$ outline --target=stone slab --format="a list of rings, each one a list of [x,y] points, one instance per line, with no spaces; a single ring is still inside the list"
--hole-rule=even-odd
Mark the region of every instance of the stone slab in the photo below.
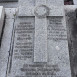
[[[46,3],[50,5],[53,5],[58,6],[56,5],[60,6],[63,6],[64,4],[64,0],[58,0],[60,1],[54,0],[47,0]],[[28,5],[35,5],[35,0],[24,0],[26,1],[22,0],[19,0],[19,5],[24,5],[22,4],[26,5],[25,4]],[[27,3],[28,4],[26,4],[26,3]]]
[[[43,4],[44,5],[42,2],[44,2],[45,3],[45,1],[42,0],[42,1],[39,0],[38,2],[38,5],[36,6],[36,1],[35,0],[26,0],[24,1],[24,0],[19,0],[19,12],[18,12],[19,16],[33,16],[34,15],[34,11],[33,10],[39,5],[39,3]],[[50,11],[51,12],[49,16],[52,15],[52,16],[63,16],[64,15],[63,13],[65,12],[63,10],[64,7],[62,5],[64,5],[64,1],[62,0],[57,1],[57,0],[48,0],[46,1],[46,4],[50,8]],[[29,6],[29,5],[31,5]],[[26,7],[25,7],[26,6]],[[30,6],[31,6],[31,7]]]
[[[1,36],[3,26],[4,18],[4,11],[3,6],[0,6],[0,38]]]
[[[34,42],[35,36],[34,38],[35,32],[34,34],[35,30],[35,17],[21,17],[16,19],[15,26],[15,39],[13,40],[14,42],[12,57],[10,58],[12,58],[11,65],[11,69],[9,69],[10,73],[9,71],[9,77],[11,76],[12,77],[24,77],[22,76],[26,77],[30,76],[37,77],[35,76],[40,77],[44,77],[48,75],[48,77],[52,76],[57,77],[69,77],[67,76],[71,77],[71,71],[70,66],[69,53],[67,37],[67,32],[65,20],[65,16],[63,17],[47,17],[47,25],[48,23],[47,28],[48,33],[47,35],[48,39],[47,37],[47,53],[48,59],[47,63],[43,62],[40,62],[34,63],[34,44],[35,40]],[[44,70],[46,69],[51,70],[51,71],[47,73]]]
[[[10,60],[8,70],[8,77],[52,77],[50,76],[55,77],[69,77],[67,76],[71,77],[71,72],[70,65],[69,54],[68,43],[67,36],[67,32],[65,18],[65,14],[62,15],[64,16],[49,16],[43,21],[43,19],[40,19],[40,21],[39,23],[37,22],[37,23],[36,22],[39,18],[38,16],[38,19],[36,19],[37,16],[33,17],[35,16],[20,16],[19,18],[19,15],[16,19],[14,27],[14,39],[11,41],[13,41],[12,46],[12,50],[10,51],[11,53],[10,58],[9,56]],[[36,54],[36,55],[33,54],[35,53],[34,50],[35,49],[34,46],[37,45],[40,45],[39,46],[43,50],[45,49],[43,43],[44,45],[45,43],[45,48],[47,46],[47,52],[44,52],[46,53],[45,58],[46,59],[38,60],[41,59],[39,52],[40,51],[36,50],[38,51]],[[39,26],[40,25],[41,25],[42,27],[42,24],[44,24],[45,24],[45,27],[43,31],[44,33],[47,33],[45,34],[46,37],[46,34],[47,34],[47,40],[46,39],[44,36],[43,40],[44,39],[41,45],[38,44],[40,41],[39,41],[40,39],[37,40],[38,37],[39,39],[39,36],[36,36],[37,35],[36,33],[40,34],[41,37],[42,30],[41,28],[41,32]],[[26,0],[25,2],[21,2],[20,6],[22,6],[24,3],[24,7],[28,7],[35,6],[35,1],[31,0]],[[34,62],[34,57],[36,58],[35,61],[39,60],[38,62]],[[43,53],[40,54],[43,55],[44,58],[44,53]],[[36,40],[37,44],[36,43],[35,45],[35,40]],[[37,54],[39,54],[39,56],[36,56]],[[51,1],[52,3],[55,1]],[[47,19],[47,23],[46,23],[46,19]],[[38,23],[38,25],[38,26],[36,25]],[[37,37],[35,39],[35,36]],[[46,41],[46,45],[45,42],[45,40]],[[39,47],[37,46],[37,49]],[[38,0],[40,1],[42,1],[40,0]],[[39,27],[39,31],[38,30]],[[41,51],[43,52],[45,51],[43,51]],[[43,1],[45,0],[42,0]],[[62,3],[62,0],[61,1]],[[43,22],[45,22],[43,23],[42,23]],[[46,28],[47,27],[47,30]],[[36,30],[38,31],[35,31]],[[42,62],[39,62],[40,61]],[[46,61],[48,62],[45,62]],[[46,25],[47,24],[47,26]],[[44,31],[45,30],[45,32]]]
[[[23,2],[23,0],[19,0],[19,11],[18,14],[19,14],[19,16],[33,16],[34,15],[34,11],[33,11],[39,4],[37,6],[35,6],[36,1],[33,0],[33,1],[32,0],[29,1],[29,0],[27,0]],[[64,11],[63,11],[63,6],[57,5],[57,4],[59,4],[58,2],[59,2],[59,1],[56,1],[57,3],[56,3],[56,7],[54,2],[55,0],[54,0],[53,1],[51,0],[51,1],[48,0],[48,1],[46,1],[46,4],[48,4],[47,6],[50,8],[50,12],[51,12],[49,16],[52,15],[52,16],[63,16]],[[63,0],[60,1],[62,5],[63,5]],[[42,5],[43,3],[41,1],[38,1],[40,3],[41,2]],[[51,5],[50,3],[53,3],[53,5]],[[31,5],[29,6],[29,5]],[[25,7],[25,6],[27,6]],[[49,1],[49,2],[48,1]],[[30,7],[31,6],[31,7]]]
[[[9,53],[11,46],[12,34],[14,21],[16,19],[12,18],[14,19],[10,18],[6,18],[5,20],[6,22],[5,23],[4,34],[3,34],[1,46],[0,51],[0,69],[1,67],[0,72],[0,77],[6,77],[7,69],[8,67],[7,66],[9,59],[8,60],[9,54]],[[9,13],[6,11],[9,11],[9,8],[6,9],[8,10],[5,10],[7,16],[9,16]],[[11,7],[11,11],[13,9],[14,12],[14,10],[16,8],[12,8]],[[11,17],[12,17],[12,16],[11,15]],[[13,12],[12,12],[12,13],[13,13]]]
[[[34,11],[34,9],[38,6],[34,6],[28,7],[30,6],[25,7],[25,3],[24,6],[22,3],[22,6],[19,6],[18,16],[35,16]],[[51,5],[52,6],[46,5],[50,8],[50,12],[49,16],[63,16],[64,15],[64,11],[63,8],[65,7],[61,6],[57,6]]]
[[[14,19],[7,19],[5,25],[6,23],[3,36],[1,45],[0,54],[0,69],[1,67],[0,72],[0,77],[6,77],[7,68],[8,60],[9,53],[11,41],[12,31],[13,27]],[[9,29],[10,29],[10,30],[9,31]],[[3,56],[4,56],[4,57],[3,58]]]
[[[41,6],[41,7],[37,7],[35,11],[35,40],[34,40],[34,62],[47,62],[48,59],[47,57],[47,18],[45,17],[45,18],[39,18],[40,16],[37,16],[38,15],[44,14],[44,12],[46,12],[46,11],[43,11],[46,10],[46,8]],[[46,4],[46,0],[36,0],[35,4],[36,3],[36,6],[43,4],[44,5]],[[43,10],[43,9],[45,9]],[[41,16],[41,17],[43,17]],[[39,52],[39,53],[38,53]]]
[[[14,77],[31,76],[35,77],[37,75],[37,77],[42,77],[40,76],[44,77],[48,75],[48,77],[52,76],[59,77],[69,77],[67,76],[71,77],[71,72],[70,65],[69,56],[68,45],[67,36],[67,32],[65,24],[65,21],[63,17],[49,17],[47,22],[48,26],[47,27],[48,34],[47,35],[48,39],[47,37],[47,53],[48,59],[47,63],[43,62],[45,63],[40,62],[34,63],[34,41],[35,37],[34,36],[35,32],[34,34],[35,28],[35,21],[34,17],[30,17],[24,18],[26,17],[20,18],[22,17],[18,18],[17,17],[15,24],[15,36],[14,40],[13,53],[11,59],[12,57],[11,65],[11,69],[9,69],[10,73],[9,71],[9,76],[7,77]],[[44,71],[43,71],[45,68],[49,70],[52,70],[50,74],[49,75]],[[37,74],[38,72],[40,74]],[[57,30],[57,34],[56,32]],[[53,34],[53,38],[52,36]],[[57,25],[58,24],[60,25]]]
[[[60,1],[54,0],[47,0],[47,4],[52,5],[59,6],[63,6],[64,4],[64,0],[58,0]]]

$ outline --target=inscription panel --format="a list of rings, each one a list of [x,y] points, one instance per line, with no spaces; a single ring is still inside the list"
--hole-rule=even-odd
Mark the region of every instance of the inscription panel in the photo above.
[[[47,43],[48,47],[47,52],[48,57],[48,61],[47,63],[39,62],[40,63],[36,62],[36,64],[33,59],[34,59],[34,41],[35,37],[34,39],[35,29],[35,18],[33,17],[28,17],[26,18],[17,18],[15,24],[15,30],[14,45],[13,52],[12,56],[11,67],[10,71],[8,75],[10,75],[7,77],[69,77],[67,76],[71,77],[70,74],[71,76],[70,72],[68,74],[69,69],[70,70],[69,63],[68,48],[68,44],[67,40],[62,40],[65,39],[66,39],[66,37],[62,37],[57,36],[57,37],[54,35],[60,35],[60,33],[49,33],[53,30],[54,32],[56,31],[55,28],[59,30],[57,31],[64,32],[64,36],[66,32],[62,31],[60,31],[58,27],[55,27],[58,25],[54,23],[56,19],[56,23],[60,23],[61,30],[62,29],[66,29],[62,24],[61,20],[59,21],[58,19],[60,18],[55,18],[53,21],[53,17],[49,17],[47,20],[48,22],[47,27],[48,25],[48,38]],[[61,37],[61,40],[60,42],[56,41],[52,41],[56,38],[58,38],[60,40]],[[54,29],[52,29],[53,24],[55,26]],[[54,34],[53,38],[52,35],[52,34]],[[67,57],[64,56],[66,55]]]
[[[52,40],[66,40],[67,38],[67,33],[66,28],[63,24],[63,17],[51,17],[53,18],[49,17],[48,18],[48,39],[50,40],[54,39]]]
[[[29,18],[25,19],[23,19],[25,18],[18,20],[21,22],[18,22],[15,28],[15,37],[14,50],[14,54],[13,54],[15,59],[23,59],[32,58],[33,50],[33,40],[34,36],[33,38],[34,34],[34,20],[32,17],[30,21]],[[33,20],[33,21],[32,22],[32,20]]]

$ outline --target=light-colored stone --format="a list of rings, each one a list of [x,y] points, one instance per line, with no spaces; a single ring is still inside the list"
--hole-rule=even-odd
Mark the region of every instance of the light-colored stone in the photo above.
[[[0,6],[0,38],[1,36],[3,26],[4,18],[4,11],[3,6]]]
[[[7,71],[8,66],[7,68],[8,64],[9,58],[8,59],[10,52],[10,50],[12,46],[11,47],[12,40],[11,42],[13,35],[12,36],[13,31],[13,27],[15,26],[13,26],[15,18],[14,20],[14,17],[12,18],[12,14],[14,14],[13,10],[14,12],[15,10],[15,8],[7,8],[6,10],[5,8],[6,18],[8,15],[9,18],[7,18],[5,19],[6,23],[5,21],[5,26],[3,35],[1,44],[0,53],[0,69],[1,67],[0,72],[0,77],[6,77]],[[9,13],[8,13],[11,9],[11,15]],[[11,19],[10,17],[10,16],[11,16]]]
[[[77,0],[73,0],[74,5],[77,5]]]
[[[54,0],[47,0],[47,4],[50,5],[61,6],[65,5],[64,4],[64,0],[58,0],[60,1]]]
[[[35,2],[35,6],[30,7],[30,6],[26,4],[27,6],[26,8],[24,3],[21,3],[23,4],[19,6],[19,14],[18,12],[19,16],[35,16],[35,37],[34,52],[34,62],[47,62],[47,42],[46,44],[47,36],[47,25],[46,21],[47,23],[46,17],[48,16],[63,16],[64,14],[63,6],[58,6],[60,7],[55,6],[51,6],[48,4],[46,3],[49,1],[43,0],[36,0]],[[39,41],[41,42],[37,41],[37,39],[41,39],[41,38],[45,40],[40,41],[42,40]],[[41,26],[44,26],[44,27],[45,29],[43,32],[43,27],[42,28]],[[45,17],[46,18],[41,19],[39,18],[41,17]],[[40,38],[40,35],[38,35],[38,33],[42,34]],[[30,2],[28,1],[29,2],[26,1],[24,2],[30,3],[31,1]],[[43,24],[41,21],[45,22],[44,23],[44,25],[43,25]],[[39,53],[37,55],[37,52],[41,52]],[[39,23],[40,25],[40,26],[39,28]],[[22,2],[21,0],[19,1]],[[46,25],[46,28],[45,26]]]
[[[11,69],[8,68],[10,72],[8,72],[8,77],[32,77],[30,76],[37,77],[52,77],[50,76],[57,77],[71,77],[71,71],[70,67],[69,52],[68,46],[67,33],[65,18],[64,7],[65,6],[61,6],[62,4],[63,5],[63,0],[57,1],[57,0],[52,0],[54,1],[48,0],[24,0],[26,1],[20,0],[19,13],[17,14],[19,14],[15,22],[15,32],[14,30],[15,36],[13,42],[13,47],[11,53],[12,51],[10,62]],[[57,13],[56,9],[58,6],[63,8],[64,9],[60,10],[59,11],[60,7]],[[51,12],[47,10],[47,8],[51,9],[52,7]],[[56,3],[61,1],[61,5],[58,3],[57,5]],[[54,7],[54,9],[51,5],[52,2]],[[43,5],[44,6],[44,7],[38,7]],[[54,3],[56,1],[58,2]],[[43,4],[42,5],[38,5],[41,4]],[[47,7],[45,8],[45,5]],[[41,9],[41,14],[40,12]],[[49,70],[51,71],[46,71]],[[53,10],[53,14],[52,12]],[[55,15],[54,13],[55,11]],[[32,8],[29,8],[30,7]],[[49,73],[46,73],[47,72]]]
[[[18,6],[18,2],[0,2],[0,6],[3,6],[5,8],[17,8]]]
[[[36,16],[35,21],[35,35],[34,48],[34,62],[47,62],[47,58],[48,60],[47,55],[47,22],[46,18],[40,19],[39,20]],[[40,25],[39,26],[39,24],[40,24]],[[38,52],[39,52],[39,53],[38,54]]]
[[[14,8],[5,8],[6,19],[14,19],[14,18],[16,15],[16,10],[18,9]]]
[[[48,58],[47,58],[47,19],[46,19],[46,13],[48,9],[48,12],[49,12],[49,9],[44,6],[46,4],[46,0],[36,0],[35,4],[36,3],[36,6],[39,8],[36,8],[36,10],[35,10],[35,41],[34,41],[34,62],[47,62],[47,60]],[[41,7],[37,5],[41,5],[41,4],[44,4]],[[43,16],[44,18],[39,18]],[[43,16],[43,15],[45,15]],[[44,16],[45,16],[45,17]],[[39,53],[38,53],[39,52]]]
[[[34,14],[34,10],[39,4],[37,6],[35,6],[36,4],[35,4],[36,2],[33,1],[31,0],[29,1],[29,0],[27,0],[23,2],[23,0],[19,0],[19,11],[18,14],[19,16],[35,16],[35,14]],[[50,10],[49,16],[63,16],[64,14],[63,6],[62,6],[63,5],[63,2],[61,3],[61,5],[58,5],[56,4],[56,7],[55,4],[52,5],[50,4],[52,2],[52,0],[48,2],[47,0],[46,5],[49,9]],[[40,4],[44,5],[43,3]],[[61,0],[62,2],[63,0]],[[39,0],[38,2],[40,2]],[[55,1],[58,2],[58,1]],[[29,6],[29,5],[31,5]],[[53,1],[54,1],[54,0]],[[25,7],[26,6],[26,7]],[[30,7],[31,6],[31,7]]]
[[[6,23],[5,27],[2,41],[1,45],[0,54],[0,69],[1,67],[0,72],[0,77],[6,77],[6,73],[7,69],[8,59],[10,49],[11,45],[10,47],[11,43],[11,39],[13,27],[14,19],[7,19],[5,25]],[[10,30],[9,31],[9,29],[10,29]]]

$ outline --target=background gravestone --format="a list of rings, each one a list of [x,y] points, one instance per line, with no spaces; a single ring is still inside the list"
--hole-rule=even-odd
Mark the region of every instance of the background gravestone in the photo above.
[[[64,1],[60,0],[59,1],[55,0],[29,0],[23,1],[25,0],[20,0],[20,3],[18,15],[16,16],[16,20],[14,26],[14,28],[11,51],[10,52],[7,74],[8,77],[69,77],[67,76],[71,77],[70,63],[69,56],[68,43],[67,36],[67,32],[65,18],[64,9],[63,7]],[[39,48],[39,50],[36,49]],[[44,39],[43,37],[44,35]],[[40,42],[41,40],[41,44]],[[41,10],[43,11],[40,11]]]

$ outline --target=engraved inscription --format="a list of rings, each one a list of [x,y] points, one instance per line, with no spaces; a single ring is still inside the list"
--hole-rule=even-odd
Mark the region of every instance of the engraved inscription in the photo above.
[[[54,48],[54,46],[52,44],[53,44],[51,40],[53,39],[54,40],[58,39],[59,40],[63,40],[65,39],[66,41],[67,36],[66,38],[66,29],[64,25],[63,27],[62,18],[54,17],[48,17],[47,22],[48,20],[48,30],[47,28],[48,34],[47,33],[48,39],[49,42],[48,43],[49,49],[48,47],[48,54],[51,54],[48,56],[49,61],[47,63],[45,62],[46,63],[40,62],[33,62],[33,56],[34,58],[33,52],[34,54],[33,50],[34,52],[34,41],[35,37],[34,39],[35,24],[34,17],[31,18],[31,17],[27,19],[28,18],[18,18],[20,19],[16,20],[15,27],[15,31],[14,46],[13,55],[12,60],[13,58],[11,65],[11,69],[10,76],[15,77],[65,77],[67,76],[63,74],[62,76],[61,71],[63,72],[67,70],[66,69],[62,70],[64,66],[64,62],[62,66],[63,66],[62,68],[58,67],[61,65],[57,63],[61,62],[60,61],[59,59],[56,58],[59,58],[59,53],[58,56],[55,56],[50,53],[53,52],[54,49],[52,49],[52,47]],[[55,52],[59,50],[59,48],[57,45],[56,48],[57,50]],[[56,60],[59,60],[59,61],[55,63]],[[54,57],[49,57],[52,55]],[[50,47],[52,50],[49,50]],[[50,45],[49,43],[50,41],[51,43]],[[59,41],[58,45],[60,43]],[[61,34],[62,36],[60,36]],[[63,36],[64,34],[65,36]],[[52,63],[53,61],[53,65]],[[59,52],[60,54],[60,51]]]
[[[60,17],[51,17],[53,18],[49,17],[48,18],[48,40],[52,40],[50,39],[57,40],[66,40],[67,38],[66,30],[65,26],[63,26],[62,18]]]
[[[30,21],[26,20],[28,21],[21,21],[16,25],[15,34],[15,38],[14,51],[14,55],[15,59],[22,59],[31,58],[33,54],[33,38],[34,28],[34,24]]]
[[[18,76],[18,75],[14,77],[25,77],[25,76],[28,77],[51,77],[55,76],[55,77],[60,77],[61,76],[56,76],[57,75],[55,74],[61,70],[58,68],[58,65],[52,65],[46,64],[42,64],[38,63],[40,64],[24,64],[22,68],[20,68],[21,72],[22,72],[26,75],[24,76],[20,75],[22,76]]]
[[[54,77],[52,76],[57,77],[64,77],[66,76],[56,75],[61,71],[59,65],[57,64],[52,65],[52,63],[41,63],[43,62],[39,63],[34,63],[33,60],[34,42],[34,33],[35,29],[34,24],[34,20],[33,20],[34,18],[30,20],[26,20],[26,18],[24,19],[20,18],[20,20],[19,18],[17,22],[16,20],[15,36],[14,45],[13,55],[13,59],[11,71],[11,75],[13,75],[13,77]]]

